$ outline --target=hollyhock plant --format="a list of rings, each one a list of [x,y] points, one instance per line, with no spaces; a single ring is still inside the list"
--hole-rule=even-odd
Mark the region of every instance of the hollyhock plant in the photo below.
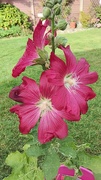
[[[30,133],[28,137],[28,141],[23,148],[21,152],[12,153],[7,160],[7,165],[11,165],[12,170],[11,175],[6,179],[17,179],[21,178],[30,179],[50,180],[54,179],[59,180],[64,180],[65,176],[76,178],[79,180],[95,180],[93,173],[89,170],[83,167],[79,167],[82,174],[81,177],[77,175],[74,169],[70,169],[64,165],[60,164],[68,164],[68,166],[78,168],[79,162],[83,162],[82,158],[83,159],[88,159],[92,156],[87,156],[86,149],[90,147],[87,143],[78,145],[78,143],[72,136],[68,136],[68,128],[66,120],[73,121],[79,121],[81,117],[81,114],[85,114],[88,110],[88,106],[87,102],[92,99],[96,96],[95,92],[88,85],[96,82],[98,78],[97,72],[90,72],[89,69],[90,66],[86,59],[82,58],[78,61],[72,52],[70,46],[66,46],[67,40],[63,37],[57,35],[57,30],[62,30],[66,29],[67,21],[66,23],[64,19],[62,20],[58,18],[62,18],[61,14],[62,0],[45,0],[43,7],[43,17],[38,23],[35,28],[33,35],[33,39],[28,39],[26,48],[24,53],[15,66],[12,71],[12,76],[15,77],[19,76],[26,68],[28,66],[36,65],[40,64],[43,68],[43,71],[40,77],[36,77],[40,79],[38,83],[34,80],[26,76],[22,77],[22,83],[11,90],[8,96],[13,100],[18,103],[12,107],[11,107],[10,111],[18,115],[19,121],[19,129],[22,134],[26,134]],[[66,62],[59,58],[55,53],[56,48],[60,48],[65,56]],[[92,168],[91,164],[97,158],[93,158],[89,164],[89,168],[93,169]],[[44,47],[48,45],[51,51],[51,53]],[[50,26],[49,30],[47,32],[47,26]],[[39,129],[34,131],[33,128],[37,128]],[[78,158],[80,152],[80,161]],[[21,164],[20,168],[15,168],[19,166]],[[97,174],[94,169],[95,176]],[[15,164],[15,159],[18,160]],[[72,124],[70,127],[73,128]],[[57,17],[58,14],[60,17]]]
[[[17,64],[15,66],[12,71],[12,76],[15,77],[19,76],[25,69],[28,65],[29,66],[36,64],[36,61],[35,60],[39,58],[38,49],[43,50],[44,46],[45,46],[50,42],[47,39],[47,33],[45,33],[46,29],[48,26],[49,25],[49,21],[47,20],[43,23],[40,19],[34,31],[33,36],[33,40],[29,39],[31,38],[28,39],[26,49],[23,55],[19,60]]]
[[[29,133],[31,129],[35,126],[39,119],[40,119],[40,122],[38,128],[38,138],[40,142],[41,143],[45,143],[49,141],[53,138],[56,137],[61,139],[66,137],[68,133],[67,126],[67,125],[63,120],[62,118],[65,117],[65,113],[62,111],[58,111],[52,103],[52,95],[54,94],[53,91],[54,91],[53,86],[49,85],[46,79],[46,76],[43,74],[40,79],[40,83],[39,87],[38,84],[33,80],[27,77],[23,77],[23,83],[18,87],[12,89],[9,96],[14,100],[23,103],[13,106],[10,110],[11,112],[17,114],[20,120],[20,123],[19,128],[21,133],[25,134]],[[69,113],[67,114],[68,118],[70,117]],[[16,95],[16,99],[15,97]]]
[[[61,165],[58,170],[58,174],[57,175],[56,180],[64,180],[65,175],[66,176],[73,177],[75,176],[75,170],[74,169],[70,169],[66,166],[65,165]],[[93,171],[91,171],[88,169],[81,166],[80,169],[81,173],[82,171],[82,176],[78,176],[77,180],[95,180],[95,178],[92,172]]]
[[[52,52],[51,54],[50,61],[50,68],[51,69],[47,70],[47,77],[50,83],[55,84],[58,88],[58,89],[55,95],[56,99],[55,100],[55,104],[58,109],[64,108],[66,109],[71,108],[71,112],[72,112],[76,115],[80,113],[84,114],[87,112],[88,108],[87,101],[94,98],[96,95],[93,90],[89,87],[86,85],[96,82],[98,78],[98,76],[96,72],[89,72],[89,66],[90,66],[87,61],[83,58],[82,58],[78,61],[77,62],[76,58],[71,51],[69,46],[65,47],[61,46],[60,48],[62,49],[65,55],[66,59],[66,63],[64,62]],[[61,101],[61,104],[57,102]]]

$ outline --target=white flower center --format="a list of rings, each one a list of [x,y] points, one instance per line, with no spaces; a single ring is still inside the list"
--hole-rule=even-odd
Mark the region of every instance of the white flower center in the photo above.
[[[43,98],[41,98],[37,103],[36,105],[39,109],[40,107],[40,114],[41,116],[48,111],[49,111],[53,109],[51,101],[51,99]]]
[[[68,76],[67,74],[64,78],[64,84],[66,88],[70,88],[72,86],[77,85],[77,81],[75,77],[74,79],[70,73]]]

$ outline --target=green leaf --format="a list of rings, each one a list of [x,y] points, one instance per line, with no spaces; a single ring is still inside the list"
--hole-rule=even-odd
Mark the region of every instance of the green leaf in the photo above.
[[[65,138],[65,139],[60,141],[60,143],[59,141],[60,145],[59,149],[61,153],[65,156],[75,158],[77,154],[76,147],[76,146],[72,138],[73,137],[69,137]]]
[[[38,157],[42,155],[44,155],[44,151],[42,150],[41,146],[35,145],[37,146],[34,145],[32,146],[31,146],[25,151],[27,155],[27,156],[31,156]]]
[[[52,180],[57,174],[58,169],[60,165],[59,158],[59,157],[55,151],[53,149],[53,151],[49,153],[51,154],[47,154],[46,158],[43,164],[42,169],[43,169],[46,180]]]
[[[18,151],[17,150],[16,152],[9,154],[7,158],[6,159],[6,164],[11,167],[14,168],[16,169],[14,170],[18,169],[21,169],[26,162],[26,157],[24,153],[22,154]]]
[[[86,168],[90,169],[94,174],[97,180],[100,180],[101,178],[101,154],[100,156],[90,155],[86,153],[81,153],[83,152],[79,153],[79,163],[80,165],[85,167]]]

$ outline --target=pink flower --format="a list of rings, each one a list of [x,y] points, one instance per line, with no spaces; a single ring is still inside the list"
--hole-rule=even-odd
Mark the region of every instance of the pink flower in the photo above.
[[[26,49],[23,55],[19,60],[17,64],[15,66],[12,71],[12,76],[15,77],[19,76],[25,69],[28,65],[29,66],[36,64],[35,60],[38,58],[39,58],[39,56],[37,50],[40,49],[42,50],[43,49],[46,44],[47,46],[48,41],[47,40],[47,32],[45,35],[45,31],[48,25],[49,25],[49,21],[47,19],[43,25],[41,20],[40,19],[37,25],[33,34],[33,40],[29,39],[31,38],[28,39]]]
[[[74,177],[75,173],[75,170],[74,169],[70,169],[66,166],[65,165],[61,165],[58,170],[58,173],[56,177],[56,180],[64,180],[64,176],[67,176]]]
[[[97,81],[98,77],[97,73],[95,72],[89,72],[89,65],[87,61],[83,58],[81,58],[78,62],[75,57],[71,51],[69,46],[65,47],[61,47],[63,46],[59,47],[62,49],[65,55],[66,59],[66,63],[64,62],[58,57],[53,53],[51,53],[50,62],[50,69],[46,71],[47,75],[48,81],[54,85],[58,88],[54,98],[56,98],[54,102],[56,108],[60,109],[65,108],[65,110],[71,109],[70,110],[71,114],[74,114],[80,118],[80,113],[84,114],[87,112],[88,108],[87,101],[94,98],[96,95],[91,88],[86,85],[91,84]]]
[[[64,177],[67,176],[71,177],[75,176],[75,170],[74,169],[70,169],[66,166],[65,165],[61,165],[58,170],[58,174],[57,175],[56,180],[64,180]],[[95,180],[94,176],[92,172],[92,171],[89,170],[81,166],[80,168],[80,172],[81,171],[83,175],[78,177],[77,180]]]
[[[41,143],[45,143],[49,141],[53,138],[59,138],[61,139],[66,137],[68,133],[67,125],[62,118],[65,117],[65,113],[63,111],[59,111],[57,110],[52,102],[53,100],[53,96],[55,89],[48,83],[46,78],[45,73],[43,73],[40,79],[40,83],[39,87],[38,84],[33,80],[27,77],[23,77],[23,83],[15,89],[15,93],[14,91],[14,87],[12,91],[11,89],[10,96],[12,99],[23,103],[13,106],[10,110],[11,112],[17,114],[20,120],[20,123],[19,128],[21,133],[25,134],[29,133],[31,129],[35,126],[39,119],[40,121],[38,128],[38,139],[40,142]],[[17,94],[16,92],[17,89]],[[16,98],[15,96],[16,93]]]

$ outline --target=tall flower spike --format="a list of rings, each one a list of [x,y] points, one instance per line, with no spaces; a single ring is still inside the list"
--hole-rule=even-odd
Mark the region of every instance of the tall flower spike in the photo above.
[[[20,123],[19,128],[21,133],[25,134],[29,133],[31,129],[35,126],[39,119],[40,121],[38,128],[38,139],[40,142],[41,143],[45,143],[49,141],[53,138],[59,138],[61,139],[66,137],[68,133],[67,125],[62,118],[64,118],[65,115],[64,112],[60,111],[57,110],[52,102],[54,91],[54,90],[53,86],[49,85],[46,78],[45,73],[43,73],[40,79],[40,85],[38,86],[35,81],[29,78],[25,77],[23,77],[23,82],[19,87],[19,92],[16,97],[16,100],[15,97],[16,91],[15,93],[13,88],[13,94],[11,90],[10,94],[12,95],[11,98],[19,102],[19,98],[21,103],[21,104],[13,106],[10,110],[12,113],[16,113],[18,116],[20,120]],[[16,89],[15,87],[15,91],[17,90],[18,93],[18,88]]]
[[[35,59],[39,58],[39,56],[37,50],[37,49],[41,49],[41,50],[43,49],[46,44],[47,46],[48,41],[46,40],[47,38],[47,32],[45,35],[45,31],[48,25],[49,25],[49,21],[47,19],[44,24],[43,24],[41,20],[40,19],[34,31],[33,36],[33,40],[29,39],[31,38],[28,39],[26,49],[23,55],[19,60],[17,64],[15,66],[12,71],[12,76],[15,77],[19,76],[25,69],[28,66],[34,65],[36,63],[35,60]]]
[[[80,116],[79,116],[81,113],[84,114],[87,112],[88,108],[87,101],[94,98],[96,95],[93,90],[89,87],[86,85],[96,82],[98,78],[98,76],[96,72],[89,72],[89,65],[87,61],[83,58],[81,58],[78,62],[75,57],[71,51],[69,46],[65,47],[61,47],[63,46],[59,47],[62,49],[65,55],[66,59],[66,63],[58,57],[53,53],[51,53],[50,62],[50,70],[47,70],[47,77],[49,82],[57,87],[58,89],[55,95],[55,101],[53,102],[58,109],[66,108],[64,109],[66,110],[70,109],[71,114],[75,114],[74,115],[79,117],[80,120]]]

